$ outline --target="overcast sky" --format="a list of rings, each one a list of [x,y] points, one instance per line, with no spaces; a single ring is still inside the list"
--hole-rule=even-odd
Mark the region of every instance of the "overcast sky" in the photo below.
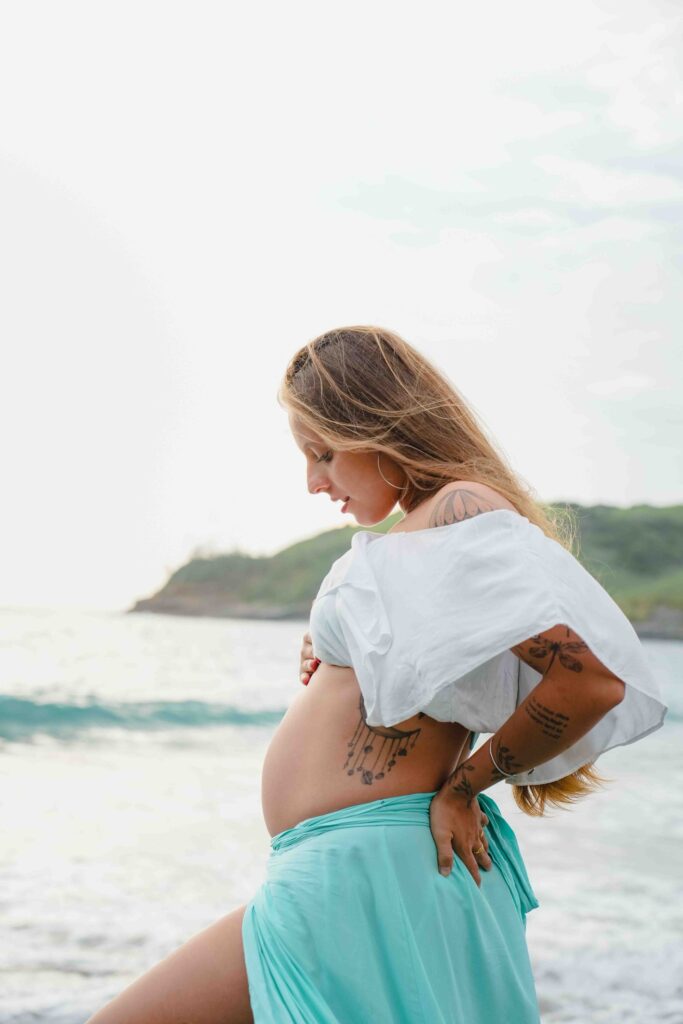
[[[3,447],[0,606],[123,609],[157,589],[197,548],[267,554],[322,530],[356,523],[325,496],[307,494],[304,461],[274,396],[288,360],[299,346],[329,327],[371,322],[397,331],[434,361],[464,394],[517,469],[544,501],[666,505],[683,501],[683,347],[681,340],[683,165],[683,12],[678,1],[420,3],[269,3],[69,2],[0,5],[0,334],[3,344],[1,422]]]

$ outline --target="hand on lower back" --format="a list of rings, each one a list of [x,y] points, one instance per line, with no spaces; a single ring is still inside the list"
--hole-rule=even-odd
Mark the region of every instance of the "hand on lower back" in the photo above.
[[[467,807],[467,800],[442,788],[430,802],[430,825],[436,848],[438,868],[441,874],[449,875],[453,866],[454,857],[457,855],[472,876],[478,887],[481,883],[479,868],[490,870],[492,861],[488,853],[488,838],[482,829],[488,824],[488,818],[475,798]]]

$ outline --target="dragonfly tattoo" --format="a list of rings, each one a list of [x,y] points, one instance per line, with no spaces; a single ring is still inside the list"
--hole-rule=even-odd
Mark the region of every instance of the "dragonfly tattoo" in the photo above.
[[[556,661],[570,672],[581,673],[584,669],[584,664],[579,655],[587,655],[589,651],[588,645],[568,627],[560,626],[548,631],[544,634],[535,635],[523,644],[510,648],[514,653],[528,661],[530,657],[542,661],[542,669],[545,674],[549,673]],[[554,639],[554,635],[562,635],[562,630],[568,639]],[[537,668],[536,664],[531,666]],[[549,657],[550,661],[546,663]]]

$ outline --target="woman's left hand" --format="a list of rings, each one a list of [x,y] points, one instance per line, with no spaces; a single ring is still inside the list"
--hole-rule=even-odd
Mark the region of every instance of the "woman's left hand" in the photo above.
[[[441,874],[448,875],[452,869],[454,850],[472,875],[476,884],[480,886],[479,866],[488,871],[493,864],[488,853],[488,839],[483,831],[483,827],[488,824],[488,818],[481,808],[475,797],[467,807],[467,797],[454,793],[450,790],[442,789],[433,798],[430,804],[430,825],[433,837],[437,847],[438,867]],[[479,849],[479,853],[473,853]]]
[[[305,632],[303,640],[300,658],[300,680],[303,685],[308,685],[312,675],[321,662],[313,654],[312,640],[310,632]]]

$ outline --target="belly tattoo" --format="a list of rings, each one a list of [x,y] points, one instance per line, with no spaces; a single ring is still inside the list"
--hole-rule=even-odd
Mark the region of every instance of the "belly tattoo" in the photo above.
[[[406,731],[393,727],[371,726],[367,724],[364,700],[361,693],[359,704],[359,722],[352,738],[347,744],[349,751],[346,762],[343,766],[349,776],[360,773],[360,781],[368,786],[375,780],[380,780],[390,773],[398,757],[407,757],[408,750],[414,747],[421,730],[417,728]],[[426,717],[424,712],[418,712],[418,718]],[[366,757],[371,764],[365,766]]]

